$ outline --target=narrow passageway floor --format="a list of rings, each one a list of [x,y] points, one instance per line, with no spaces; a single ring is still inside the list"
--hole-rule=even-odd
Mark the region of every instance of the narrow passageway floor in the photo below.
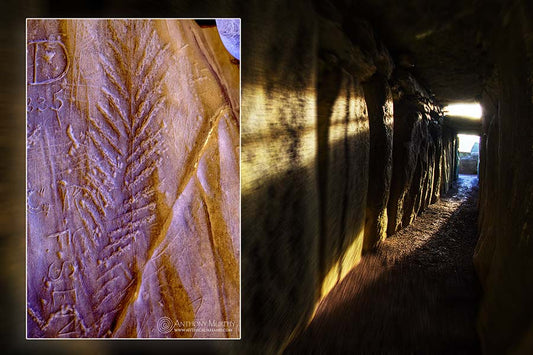
[[[456,186],[448,195],[429,207],[410,225],[384,241],[378,248],[364,256],[359,264],[345,277],[321,303],[309,327],[288,346],[285,354],[329,354],[342,353],[365,354],[475,354],[481,352],[475,327],[476,317],[481,290],[474,270],[472,259],[477,238],[477,201],[478,189],[476,176],[460,175]]]

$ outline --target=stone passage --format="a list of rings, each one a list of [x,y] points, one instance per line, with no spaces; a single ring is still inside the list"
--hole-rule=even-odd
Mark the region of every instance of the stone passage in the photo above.
[[[476,329],[476,317],[481,292],[472,261],[472,257],[477,239],[477,181],[476,177],[460,175],[459,188],[452,190],[453,194],[432,205],[417,218],[415,222],[384,241],[379,247],[363,257],[360,264],[322,301],[310,326],[286,348],[285,354],[355,353],[360,354],[442,354],[476,354],[481,352]]]
[[[194,21],[100,20],[29,20],[27,50],[28,85],[27,96],[27,200],[27,289],[28,337],[239,337],[239,263],[240,257],[239,200],[239,65],[225,49],[215,28],[201,29]]]
[[[318,302],[358,264],[364,252],[370,250],[390,235],[410,224],[419,213],[448,189],[455,175],[456,132],[445,124],[441,106],[410,70],[398,65],[368,21],[352,16],[344,18],[333,7],[315,14],[301,1],[290,5],[268,4],[260,12],[271,16],[262,18],[263,24],[249,23],[249,36],[260,36],[263,40],[248,41],[249,63],[243,69],[243,77],[249,84],[243,86],[243,100],[242,153],[242,190],[243,274],[243,326],[248,333],[243,345],[250,351],[277,353],[308,323]],[[279,17],[278,13],[291,14],[287,17]]]

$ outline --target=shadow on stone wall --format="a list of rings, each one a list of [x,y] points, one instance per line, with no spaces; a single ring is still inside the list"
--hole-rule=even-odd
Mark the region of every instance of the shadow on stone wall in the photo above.
[[[317,207],[318,195],[317,185],[313,185],[313,176],[317,174],[315,164],[309,166],[290,168],[282,174],[262,183],[261,187],[242,197],[242,268],[247,270],[243,273],[242,288],[247,291],[242,293],[243,334],[251,347],[260,344],[267,347],[266,352],[275,352],[299,326],[304,326],[312,313],[320,295],[321,285],[326,275],[339,261],[346,257],[350,246],[362,242],[362,231],[364,227],[364,218],[344,220],[338,217],[346,212],[346,204],[340,201],[326,212]],[[354,136],[345,141],[341,141],[328,148],[335,152],[344,151],[346,145],[356,147],[362,136]],[[347,182],[335,181],[342,186],[340,193],[349,196],[357,193],[357,188],[347,186],[343,187]],[[320,222],[332,228],[324,234],[318,233]],[[339,192],[326,193],[320,196],[330,202]],[[349,269],[342,270],[342,261],[334,278],[336,283],[341,273],[347,273]],[[343,169],[348,169],[340,166],[339,176],[344,179]],[[350,264],[356,260],[343,260]],[[355,209],[356,214],[365,209]]]

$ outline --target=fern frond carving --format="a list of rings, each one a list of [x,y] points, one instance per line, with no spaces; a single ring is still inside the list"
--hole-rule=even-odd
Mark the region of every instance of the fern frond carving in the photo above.
[[[133,275],[118,268],[117,263],[134,267],[137,262],[136,255],[143,255],[150,244],[153,228],[158,220],[153,182],[153,177],[161,158],[162,147],[160,143],[162,125],[160,117],[165,108],[165,100],[162,92],[168,52],[166,47],[161,47],[156,34],[145,21],[113,21],[105,23],[110,39],[100,47],[99,62],[104,84],[100,90],[101,97],[88,117],[88,138],[90,153],[96,159],[89,160],[86,181],[98,195],[86,200],[85,215],[91,214],[87,228],[93,228],[101,234],[93,255],[98,255],[96,262],[97,280],[91,280],[90,274],[85,277],[93,286],[93,305],[99,315],[108,314],[95,323],[93,336],[111,335],[118,314],[128,293],[132,292],[137,281]],[[124,253],[135,247],[135,253]]]

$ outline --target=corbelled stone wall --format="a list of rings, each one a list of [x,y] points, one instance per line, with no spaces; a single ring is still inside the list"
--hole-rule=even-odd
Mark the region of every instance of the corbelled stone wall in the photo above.
[[[455,133],[441,124],[442,116],[440,109],[429,97],[425,89],[420,86],[409,72],[397,70],[396,74],[397,92],[394,107],[393,173],[388,208],[388,235],[392,235],[400,229],[411,223],[418,213],[431,203],[436,201],[442,192],[447,191],[454,177],[456,141]]]

